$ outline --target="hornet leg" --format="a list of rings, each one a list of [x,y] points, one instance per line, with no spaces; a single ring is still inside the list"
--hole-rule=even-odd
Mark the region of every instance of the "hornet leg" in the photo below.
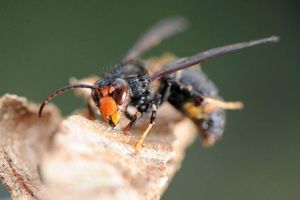
[[[243,103],[238,101],[236,102],[227,102],[217,99],[209,97],[205,97],[204,100],[208,105],[204,106],[209,110],[215,110],[213,109],[218,108],[226,110],[231,110],[242,109],[243,107]]]
[[[141,148],[144,141],[146,137],[149,133],[155,122],[158,106],[162,103],[162,99],[165,98],[166,94],[169,90],[169,86],[166,86],[163,90],[159,91],[159,92],[155,97],[155,98],[152,103],[152,111],[150,119],[150,123],[149,123],[147,128],[144,132],[139,140],[135,146],[135,147],[138,152]]]
[[[157,105],[155,104],[153,104],[152,107],[152,111],[150,119],[150,123],[149,123],[147,128],[144,132],[139,140],[135,146],[135,147],[138,152],[141,148],[144,141],[146,137],[150,131],[154,124],[154,122],[156,118],[157,109]]]
[[[127,135],[128,135],[129,131],[136,121],[141,115],[142,114],[138,111],[134,114],[129,113],[127,109],[124,114],[125,114],[125,115],[130,121],[124,129],[124,134]]]

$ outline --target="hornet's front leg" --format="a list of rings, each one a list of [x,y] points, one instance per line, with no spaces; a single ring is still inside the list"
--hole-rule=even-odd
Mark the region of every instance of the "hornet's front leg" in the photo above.
[[[149,133],[155,122],[157,111],[158,108],[161,103],[162,96],[161,94],[157,94],[155,98],[152,102],[151,112],[150,123],[149,123],[147,128],[143,133],[141,137],[138,141],[135,146],[136,150],[139,151],[142,147],[142,145],[146,137]]]
[[[127,135],[128,135],[129,131],[139,117],[141,117],[141,112],[137,111],[136,112],[135,114],[132,114],[126,109],[124,113],[125,115],[130,121],[124,129],[124,134]]]

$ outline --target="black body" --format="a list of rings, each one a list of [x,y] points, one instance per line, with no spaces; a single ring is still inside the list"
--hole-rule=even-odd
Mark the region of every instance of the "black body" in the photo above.
[[[201,135],[205,135],[214,134],[221,136],[223,132],[225,124],[225,114],[224,110],[220,109],[215,109],[207,114],[202,110],[206,103],[202,101],[204,97],[212,97],[216,99],[221,99],[218,93],[218,90],[213,82],[207,78],[207,77],[200,68],[194,66],[194,68],[183,70],[163,78],[161,80],[162,88],[165,85],[170,85],[170,90],[167,99],[167,101],[175,107],[175,108],[191,118],[196,124],[199,129]],[[189,116],[189,109],[194,109],[203,114],[199,114],[197,117],[193,116]],[[193,106],[188,108],[185,107],[188,103]]]
[[[153,101],[153,96],[154,96],[151,85],[151,79],[147,69],[142,61],[136,61],[132,61],[125,63],[123,63],[117,66],[109,73],[105,75],[104,79],[97,81],[104,85],[108,85],[116,79],[119,78],[123,79],[129,84],[131,100],[129,104],[137,108],[138,111],[142,114],[148,111],[150,103]]]
[[[150,75],[144,63],[140,61],[140,56],[148,50],[158,44],[163,40],[186,29],[188,23],[184,18],[178,17],[165,19],[159,22],[149,29],[146,33],[142,35],[128,52],[120,64],[98,81],[92,85],[84,84],[74,84],[63,87],[50,94],[43,102],[40,107],[39,116],[41,116],[43,109],[48,102],[55,97],[65,92],[80,88],[90,89],[93,102],[88,99],[88,104],[89,118],[94,119],[93,106],[98,108],[104,120],[114,127],[118,125],[122,114],[124,114],[130,121],[123,131],[127,133],[135,122],[142,114],[147,112],[151,113],[149,125],[138,142],[135,148],[140,149],[145,138],[154,124],[157,110],[162,103],[167,101],[194,121],[199,128],[204,142],[211,145],[222,135],[225,123],[225,116],[224,109],[241,109],[243,105],[239,102],[226,102],[221,100],[216,87],[196,65],[203,63],[213,58],[232,52],[266,43],[272,43],[277,42],[279,38],[275,36],[244,42],[237,43],[215,48],[181,59],[176,59],[171,62],[163,62],[163,56],[156,64],[160,63],[157,71]],[[127,109],[129,104],[137,108],[136,113],[130,113]],[[152,81],[157,81],[160,83],[158,88],[153,89]]]

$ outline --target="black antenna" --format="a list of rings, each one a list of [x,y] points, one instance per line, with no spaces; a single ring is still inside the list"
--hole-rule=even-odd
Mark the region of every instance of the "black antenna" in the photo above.
[[[47,103],[55,97],[65,92],[78,88],[82,88],[93,89],[91,90],[95,89],[95,87],[91,85],[83,84],[73,84],[75,85],[71,85],[65,86],[57,90],[49,95],[42,103],[39,110],[39,117],[41,117],[43,109]]]

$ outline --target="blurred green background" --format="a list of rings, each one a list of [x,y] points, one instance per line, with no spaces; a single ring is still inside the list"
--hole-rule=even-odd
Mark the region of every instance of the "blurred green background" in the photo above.
[[[202,148],[199,140],[188,150],[186,158],[180,171],[165,194],[163,199],[281,199],[299,199],[300,195],[300,126],[299,119],[300,81],[299,77],[300,69],[299,53],[300,41],[300,1],[264,0],[242,1],[238,0],[216,1],[212,0],[144,1],[134,0],[118,1],[36,1],[0,0],[0,95],[9,92],[28,97],[32,101],[38,102],[55,89],[68,83],[68,79],[73,76],[78,78],[100,73],[119,61],[138,37],[151,25],[164,17],[178,15],[186,17],[192,24],[189,30],[164,42],[145,56],[156,55],[169,51],[179,56],[187,56],[212,47],[272,35],[278,35],[282,38],[278,44],[261,46],[218,58],[205,64],[203,69],[219,87],[221,95],[227,100],[242,100],[246,106],[243,111],[228,112],[227,126],[223,140],[210,150]],[[66,113],[86,104],[69,93],[56,99],[55,103]],[[1,187],[0,197],[7,197],[8,193]]]

